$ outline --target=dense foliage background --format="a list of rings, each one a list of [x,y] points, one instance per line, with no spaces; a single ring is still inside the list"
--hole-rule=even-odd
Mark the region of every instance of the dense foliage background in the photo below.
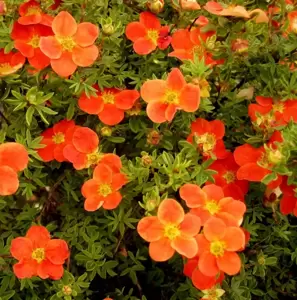
[[[254,18],[227,17],[211,14],[205,10],[183,10],[178,3],[166,1],[163,9],[157,16],[163,25],[170,25],[170,35],[178,28],[188,28],[198,16],[206,16],[209,21],[204,31],[214,30],[216,34],[204,45],[216,60],[223,59],[223,63],[209,67],[198,57],[183,64],[178,58],[168,56],[173,47],[158,49],[147,55],[137,55],[125,34],[127,24],[139,20],[139,13],[148,10],[147,1],[95,0],[63,0],[55,10],[49,9],[53,1],[41,1],[41,6],[46,13],[54,16],[65,9],[79,22],[90,22],[99,26],[100,32],[95,44],[99,47],[100,55],[91,67],[79,68],[70,78],[63,78],[54,73],[49,67],[35,73],[27,62],[17,73],[0,77],[1,143],[17,141],[28,149],[30,161],[26,170],[19,175],[20,186],[16,194],[0,198],[0,299],[52,299],[101,299],[108,297],[115,299],[149,299],[182,300],[199,299],[203,295],[183,273],[183,259],[179,254],[163,264],[155,262],[148,256],[148,245],[138,234],[136,228],[138,221],[148,214],[154,215],[161,200],[168,197],[180,200],[178,190],[183,184],[191,182],[200,185],[211,179],[214,172],[207,169],[214,160],[203,160],[195,146],[187,142],[191,123],[198,117],[210,120],[218,119],[224,122],[226,130],[224,141],[227,149],[232,150],[246,142],[258,147],[267,141],[272,131],[254,127],[248,114],[248,105],[254,102],[257,95],[284,100],[297,98],[297,35],[290,28],[288,13],[296,9],[296,2],[274,1],[237,1],[236,5],[244,5],[248,11],[259,8],[267,13],[269,22],[257,23]],[[239,253],[243,264],[239,275],[226,277],[221,286],[225,293],[221,299],[295,299],[297,295],[297,222],[295,216],[281,214],[279,208],[279,194],[267,195],[266,184],[274,177],[269,177],[265,183],[252,182],[245,198],[247,209],[242,225],[251,235],[245,251]],[[100,139],[100,150],[104,153],[115,153],[121,157],[124,172],[130,181],[121,190],[124,199],[116,209],[87,212],[84,208],[84,198],[81,193],[81,185],[92,176],[92,167],[76,171],[70,163],[43,162],[37,153],[41,147],[41,132],[66,118],[95,131]],[[115,126],[106,126],[96,116],[85,113],[78,106],[78,100],[83,92],[92,93],[92,86],[96,84],[101,88],[126,88],[139,90],[146,80],[166,77],[172,68],[180,67],[188,82],[196,78],[209,84],[209,95],[202,97],[199,109],[193,113],[178,110],[173,121],[160,124],[152,123],[145,111],[146,103],[140,100],[133,109],[126,112],[124,121]],[[63,278],[57,281],[35,277],[20,280],[15,277],[12,266],[16,261],[10,254],[11,239],[25,235],[32,224],[40,224],[47,227],[53,236],[65,240],[68,244],[71,255],[66,264]],[[18,8],[23,1],[7,0],[0,19],[0,45],[7,53],[15,47],[10,34],[14,23],[18,18]],[[296,124],[292,123],[276,128],[283,131],[287,156],[280,174],[289,176],[292,184],[297,184],[296,173]],[[248,41],[243,49],[234,48],[235,39]],[[268,6],[280,8],[275,14],[268,14]],[[199,1],[202,8],[206,1]]]

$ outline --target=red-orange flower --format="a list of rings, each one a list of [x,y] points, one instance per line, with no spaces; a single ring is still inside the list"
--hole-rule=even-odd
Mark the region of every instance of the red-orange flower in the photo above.
[[[251,103],[248,108],[248,113],[252,121],[256,126],[260,128],[267,129],[283,125],[285,125],[291,121],[297,122],[297,100],[277,101],[273,101],[273,99],[269,97],[257,96],[256,99],[257,104]]]
[[[47,146],[38,150],[38,154],[46,163],[55,159],[59,162],[67,161],[63,153],[65,146],[72,142],[72,134],[75,127],[74,121],[62,120],[54,125],[53,127],[46,130],[41,134],[43,138],[40,143]]]
[[[153,14],[149,12],[141,12],[139,18],[139,22],[132,22],[127,25],[126,30],[126,37],[133,42],[133,48],[136,53],[140,55],[146,55],[154,51],[158,47],[163,50],[167,48],[170,43],[165,44],[163,43],[159,44],[160,32],[162,36],[163,34],[169,35],[169,26],[161,26],[160,22],[157,17]]]
[[[288,31],[297,34],[297,11],[293,11],[288,13],[289,25]]]
[[[82,187],[81,190],[82,195],[86,198],[84,205],[85,211],[94,211],[100,208],[101,206],[105,209],[109,210],[114,209],[118,206],[122,199],[122,196],[119,190],[122,186],[126,184],[127,180],[125,175],[120,173],[114,173],[112,169],[107,165],[103,163],[99,163],[94,170],[93,178],[85,182]]]
[[[59,75],[63,77],[68,77],[76,71],[77,66],[84,67],[92,65],[98,57],[99,52],[98,48],[94,44],[94,43],[98,36],[99,30],[97,26],[88,22],[77,24],[74,18],[66,11],[61,11],[54,19],[52,23],[52,29],[55,35],[47,37],[40,37],[40,48],[43,53],[50,58],[53,70]]]
[[[181,0],[180,3],[182,9],[185,10],[199,10],[201,8],[199,4],[198,4],[196,0]]]
[[[136,101],[140,96],[138,91],[134,90],[121,90],[113,88],[106,88],[101,92],[97,86],[93,87],[97,89],[96,96],[91,96],[89,99],[85,93],[82,94],[78,102],[80,109],[89,114],[93,114],[97,115],[101,122],[105,124],[110,126],[118,124],[124,119],[124,111],[131,109]]]
[[[63,240],[59,239],[50,239],[50,234],[46,228],[42,226],[32,225],[28,231],[25,237],[19,237],[12,240],[10,251],[12,256],[19,261],[13,267],[14,273],[19,279],[30,278],[34,276],[38,276],[43,279],[50,278],[56,280],[60,279],[63,275],[64,272],[63,265],[65,261],[69,256],[69,251],[67,243]]]
[[[223,188],[223,190],[225,197],[231,197],[235,199],[235,200],[239,200],[244,201],[244,197],[248,191],[248,181],[244,180],[238,180],[236,176],[237,170],[239,169],[239,165],[235,162],[234,158],[233,153],[230,152],[226,158],[221,160],[217,160],[209,166],[208,170],[209,169],[217,171],[217,174],[212,175],[215,182],[214,183],[219,186]],[[206,183],[210,185],[210,182]]]
[[[19,6],[19,12],[20,16],[18,20],[18,23],[22,25],[42,24],[43,25],[50,26],[52,25],[53,17],[43,13],[41,9],[40,5],[37,1],[33,0],[24,3]]]
[[[186,82],[180,70],[175,67],[168,75],[167,80],[154,79],[156,80],[149,80],[144,83],[141,88],[141,96],[144,101],[148,103],[146,111],[149,118],[156,123],[161,123],[167,121],[172,121],[177,110],[183,110],[187,112],[195,112],[199,108],[200,100],[200,87]]]
[[[205,223],[202,234],[197,235],[197,240],[199,249],[198,253],[199,259],[198,266],[200,271],[207,276],[215,276],[221,271],[229,275],[236,275],[240,270],[241,266],[241,262],[240,258],[236,252],[240,249],[245,246],[245,236],[241,228],[235,227],[228,227],[220,218],[212,217]]]
[[[200,28],[196,27],[198,28],[193,28],[189,31],[188,29],[180,29],[174,32],[172,39],[171,44],[174,50],[167,56],[179,58],[181,60],[193,60],[196,55],[200,59],[204,58],[206,65],[214,65],[222,63],[222,60],[215,60],[212,58],[212,54],[207,51],[204,44],[207,44],[209,38],[215,35],[215,31],[202,32]]]
[[[219,276],[215,275],[216,276],[207,276],[202,273],[199,269],[199,264],[198,266],[199,259],[200,258],[196,257],[195,258],[187,260],[187,261],[184,266],[183,272],[187,277],[191,278],[193,284],[197,289],[202,290],[210,289],[211,288],[217,284],[220,284],[224,279],[224,273],[222,272],[219,273]]]
[[[63,148],[63,155],[66,159],[72,163],[75,169],[79,170],[90,167],[91,165],[95,165],[99,162],[100,158],[100,154],[98,152],[99,140],[98,135],[94,131],[87,127],[75,126],[75,128],[71,130],[71,134],[69,138],[67,138],[67,144]]]
[[[282,193],[283,194],[280,203],[280,210],[282,214],[286,215],[292,213],[297,217],[297,197],[294,195],[296,194],[295,192],[296,186],[292,185],[288,185],[287,180],[289,179],[286,177],[280,186]]]
[[[176,251],[180,254],[188,258],[192,258],[196,255],[198,250],[197,243],[194,237],[200,231],[201,223],[200,219],[196,216],[192,214],[185,214],[181,205],[175,199],[167,199],[162,201],[158,209],[157,216],[144,217],[138,224],[137,230],[140,236],[145,240],[150,243],[149,248],[149,253],[151,258],[156,261],[165,261],[171,258]]]
[[[19,186],[19,182],[17,172],[24,170],[27,167],[29,159],[27,150],[23,145],[16,143],[5,143],[0,145],[0,195],[3,196],[10,195],[14,194],[17,190]]]
[[[265,176],[272,173],[273,167],[280,163],[283,158],[283,156],[278,146],[278,144],[283,141],[281,133],[276,130],[265,147],[263,146],[256,148],[248,144],[245,144],[240,146],[235,149],[234,154],[234,158],[236,162],[240,167],[237,172],[237,178],[240,180],[247,180],[251,181],[260,182],[264,179]],[[270,183],[268,186],[273,189],[279,186],[282,180],[282,176],[278,175],[278,178]]]
[[[42,53],[39,47],[39,41],[41,36],[49,36],[53,35],[52,29],[50,27],[38,24],[34,25],[29,25],[27,26],[21,25],[17,22],[15,22],[11,33],[11,37],[14,41],[14,47],[22,53],[26,57],[27,57],[29,62],[35,69],[40,70],[46,68],[50,63],[50,59]]]
[[[204,225],[213,215],[223,220],[227,225],[232,226],[239,226],[242,222],[244,214],[246,210],[246,206],[243,202],[235,200],[230,197],[224,197],[224,193],[222,188],[213,184],[206,185],[201,189],[198,185],[192,184],[186,184],[181,187],[179,192],[182,199],[185,200],[188,207],[191,208],[191,213],[197,215],[201,220],[201,224]]]
[[[250,15],[244,7],[242,6],[229,5],[227,8],[225,8],[220,4],[218,2],[212,1],[208,1],[204,7],[204,9],[213,14],[223,16],[230,16],[237,17],[250,18]]]
[[[196,119],[196,121],[192,122],[191,127],[191,133],[186,140],[191,143],[195,141],[198,145],[198,149],[205,158],[214,157],[221,159],[226,158],[229,153],[225,148],[224,144],[223,139],[225,132],[225,127],[223,122],[219,120],[210,121],[200,118]]]
[[[0,52],[0,77],[1,77],[12,74],[16,72],[21,68],[22,68],[25,62],[25,58],[21,53],[17,52],[18,53],[10,52],[6,54],[4,53],[4,49],[1,49]]]

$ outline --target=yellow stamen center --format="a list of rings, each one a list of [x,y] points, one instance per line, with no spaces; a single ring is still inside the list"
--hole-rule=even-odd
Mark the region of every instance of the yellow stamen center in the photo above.
[[[268,153],[263,153],[260,159],[257,161],[259,165],[263,167],[264,168],[269,168],[270,162],[269,164]]]
[[[179,93],[175,91],[169,90],[168,90],[165,95],[164,99],[163,100],[164,103],[169,104],[178,104],[179,102]]]
[[[195,54],[199,57],[203,56],[204,52],[204,47],[201,45],[196,45],[198,46],[194,46],[192,52],[193,50],[193,54]]]
[[[59,132],[53,136],[52,139],[55,144],[60,144],[64,142],[65,141],[65,137],[63,133],[61,132]]]
[[[99,163],[101,156],[98,152],[93,152],[95,153],[88,154],[87,157],[88,166],[95,165]]]
[[[204,206],[205,209],[212,215],[214,215],[220,211],[220,207],[217,202],[213,201],[215,200],[209,200],[211,201],[206,201],[205,205]]]
[[[101,184],[99,187],[98,191],[99,195],[104,196],[102,197],[106,197],[112,193],[112,189],[110,185],[108,184]]]
[[[210,251],[214,256],[218,257],[222,257],[224,254],[226,246],[226,243],[222,241],[212,241],[210,247]]]
[[[164,236],[170,239],[170,240],[174,240],[176,238],[180,235],[180,231],[178,227],[176,225],[172,224],[167,224],[164,229]]]
[[[42,11],[41,11],[40,7],[36,6],[30,6],[27,11],[26,16],[34,15],[39,14],[41,14]]]
[[[147,33],[147,38],[152,41],[155,45],[157,45],[157,41],[159,37],[159,32],[156,30],[150,29],[152,30],[148,30]]]
[[[206,153],[212,150],[213,150],[214,147],[216,143],[216,138],[214,134],[206,133],[202,135],[197,137],[197,140],[198,144],[201,144],[203,151],[204,152]]]
[[[102,94],[102,99],[105,104],[114,104],[115,100],[115,98],[113,94],[109,92],[106,92]]]
[[[2,73],[6,74],[5,73],[9,72],[12,68],[10,64],[8,63],[4,63],[0,64],[0,74]]]
[[[34,48],[38,48],[39,46],[40,37],[38,35],[34,35],[31,40],[28,44],[32,46]]]
[[[282,103],[277,103],[279,104],[274,104],[273,107],[273,111],[275,112],[279,112],[283,113],[284,109],[284,104]]]
[[[231,171],[227,171],[223,176],[224,179],[226,180],[227,184],[234,182],[236,178],[235,173]]]
[[[67,51],[71,52],[76,45],[76,44],[72,37],[70,36],[58,36],[56,37],[59,43],[61,44],[63,51]]]
[[[45,249],[43,248],[36,248],[32,253],[32,259],[36,260],[39,264],[40,263],[45,259]]]

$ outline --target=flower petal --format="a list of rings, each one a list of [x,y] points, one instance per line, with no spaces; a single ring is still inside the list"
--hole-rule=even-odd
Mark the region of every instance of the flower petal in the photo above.
[[[202,273],[199,269],[200,268],[196,268],[193,272],[191,277],[193,285],[198,289],[200,290],[204,290],[211,289],[216,283],[216,276],[207,276]]]
[[[281,213],[285,215],[289,214],[293,212],[295,207],[297,206],[297,198],[293,195],[288,195],[284,194],[280,202],[280,209]]]
[[[72,58],[74,63],[78,66],[83,67],[87,67],[93,64],[96,60],[99,54],[99,51],[97,46],[93,45],[89,46],[84,48],[77,46],[73,49],[72,54]]]
[[[113,190],[117,191],[118,190],[122,188],[122,186],[126,184],[127,182],[127,176],[125,174],[117,173],[118,174],[113,174],[112,181],[112,186]]]
[[[239,166],[242,166],[249,163],[255,163],[262,157],[264,150],[262,147],[258,148],[255,148],[248,144],[244,144],[244,145],[237,147],[234,152],[234,158],[236,162]]]
[[[177,111],[177,106],[174,104],[169,104],[166,109],[165,112],[165,117],[167,121],[171,122],[173,119]]]
[[[185,217],[184,211],[182,207],[176,200],[172,199],[166,199],[161,202],[161,203],[158,209],[158,211],[157,215],[159,220],[164,224],[174,224],[179,225],[184,219],[184,215]]]
[[[58,280],[63,276],[64,270],[62,265],[58,265],[54,264],[49,260],[43,260],[38,266],[37,272],[39,277],[40,277],[43,279],[52,278],[50,279]]]
[[[143,24],[145,28],[150,29],[154,29],[159,30],[161,27],[160,21],[158,19],[155,15],[151,13],[146,11],[147,12],[144,12],[140,13],[139,19],[141,24]]]
[[[88,22],[84,22],[79,24],[78,23],[77,30],[74,36],[74,40],[79,46],[83,47],[87,47],[93,45],[99,34],[99,30],[98,26]]]
[[[199,108],[200,102],[200,89],[198,85],[188,84],[187,83],[183,89],[182,89],[179,100],[179,104],[182,109],[187,112],[194,112]]]
[[[171,245],[173,249],[174,249],[180,254],[188,258],[192,258],[196,256],[198,251],[198,247],[197,242],[192,236],[192,238],[181,235],[171,241]]]
[[[197,207],[202,206],[204,205],[207,198],[207,196],[199,186],[194,184],[186,184],[182,186],[179,191],[180,196],[184,201],[185,199],[186,204],[189,208],[193,208]]]
[[[78,101],[78,105],[81,110],[89,114],[92,114],[96,115],[103,110],[104,106],[104,102],[103,102],[101,97],[99,96],[90,96],[90,98],[89,99],[85,93],[83,93],[79,99]]]
[[[195,215],[199,217],[201,221],[201,225],[204,225],[212,216],[209,212],[208,210],[203,207],[195,207],[197,208],[192,208],[190,211],[190,213]]]
[[[74,36],[77,31],[77,24],[75,20],[69,13],[65,11],[61,11],[54,19],[52,23],[52,28],[55,35],[62,36]]]
[[[101,183],[107,183],[111,184],[112,182],[112,169],[107,165],[100,163],[95,168],[93,174],[93,178]]]
[[[28,60],[31,66],[38,70],[41,70],[45,68],[50,65],[50,59],[38,48],[37,47],[34,51],[34,55],[33,56],[28,58]]]
[[[219,273],[219,269],[217,264],[215,256],[214,256],[209,252],[205,252],[203,253],[202,253],[199,259],[198,266],[198,267],[202,274],[206,275],[207,276],[215,276]]]
[[[136,53],[140,55],[146,55],[152,52],[156,49],[157,45],[158,44],[153,43],[153,41],[149,39],[145,38],[140,38],[136,40],[133,45],[133,48]]]
[[[37,271],[38,265],[36,260],[31,259],[29,260],[24,260],[14,265],[13,268],[14,274],[15,274],[17,278],[21,279],[30,278],[37,275]]]
[[[168,260],[174,255],[175,251],[171,246],[171,243],[169,239],[165,238],[157,241],[151,242],[149,246],[149,254],[152,259],[159,262],[163,262]]]
[[[59,59],[62,55],[62,48],[60,44],[54,36],[49,36],[45,37],[40,37],[40,43],[39,41],[40,50],[48,57],[52,59]]]
[[[13,257],[18,260],[28,259],[31,258],[32,253],[33,249],[33,245],[31,240],[25,237],[16,237],[18,238],[13,239],[11,243],[10,252]]]
[[[32,225],[27,232],[26,237],[27,238],[31,240],[33,244],[33,248],[44,248],[49,241],[50,239],[50,234],[46,227],[37,225]]]
[[[167,85],[168,88],[172,90],[179,91],[183,89],[185,87],[186,83],[186,82],[182,73],[178,68],[173,68],[171,72],[169,73],[166,81]]]
[[[231,214],[229,215],[233,215],[236,219],[240,220],[243,216],[246,211],[246,206],[243,202],[235,200],[234,199],[229,197],[230,198],[224,198],[220,200],[219,204],[221,208],[220,212],[225,212]]]
[[[217,202],[223,198],[224,198],[223,188],[222,190],[222,188],[218,186],[213,184],[211,184],[204,186],[202,189],[203,192],[207,195],[207,199],[209,200],[213,200]]]
[[[144,25],[139,22],[132,22],[128,24],[126,28],[126,37],[133,42],[134,42],[140,38],[144,38],[146,36],[147,32],[147,31]]]
[[[73,132],[72,142],[74,146],[79,152],[86,153],[91,153],[95,151],[98,147],[99,143],[99,139],[97,134],[94,131],[87,127],[79,127]]]
[[[100,121],[107,125],[111,126],[119,124],[124,118],[124,111],[120,109],[119,109],[113,104],[105,104],[103,109],[98,115]]]
[[[271,173],[271,171],[263,168],[258,165],[255,163],[249,163],[240,167],[237,172],[237,178],[240,180],[247,180],[257,182],[261,182],[263,178],[267,175]]]
[[[84,209],[87,211],[92,212],[98,210],[104,203],[104,198],[100,196],[94,196],[86,199],[84,203]]]
[[[142,85],[140,93],[143,100],[148,103],[154,101],[160,102],[164,97],[167,89],[167,86],[166,81],[158,79],[154,79],[156,80],[149,80],[147,81]]]
[[[157,101],[151,101],[153,102],[149,102],[146,109],[147,114],[150,120],[154,122],[155,123],[162,123],[166,121],[167,121],[166,116],[166,110],[168,106],[168,104],[161,103]]]
[[[241,228],[235,227],[228,227],[222,240],[226,243],[226,251],[237,251],[245,246],[245,237],[244,233]]]
[[[103,208],[107,210],[115,209],[120,203],[122,199],[122,194],[121,196],[120,192],[115,192],[111,194],[104,198]]]
[[[216,138],[219,139],[223,139],[223,138],[225,134],[225,127],[224,123],[220,120],[214,120],[210,122],[211,128],[211,133],[215,134]]]
[[[240,258],[237,253],[225,251],[224,255],[222,257],[218,257],[217,260],[217,264],[220,270],[224,272],[229,275],[234,275],[240,272],[241,265],[241,261]]]
[[[85,182],[84,183],[81,188],[81,192],[84,197],[87,198],[94,196],[98,194],[99,184],[99,182],[98,181],[94,179],[90,179]]]
[[[132,108],[136,100],[139,99],[140,95],[138,91],[136,90],[124,90],[116,94],[115,95],[115,103],[116,107],[123,110],[127,110]]]
[[[70,52],[64,52],[59,59],[52,59],[51,61],[51,65],[53,69],[59,76],[63,77],[67,77],[71,75],[76,71],[77,67],[77,65],[73,62],[72,55]]]
[[[59,239],[53,239],[48,242],[45,250],[45,254],[46,258],[50,260],[53,264],[59,265],[60,264],[62,265],[69,256],[70,255],[67,243],[63,240]]]
[[[164,233],[164,227],[160,222],[156,216],[148,216],[150,217],[145,217],[140,220],[137,227],[137,231],[140,236],[145,240],[148,242],[152,242],[160,240],[163,237]]]
[[[221,219],[214,217],[213,217],[209,219],[204,225],[203,231],[205,236],[207,240],[211,242],[211,241],[220,240],[224,237],[226,232],[226,228],[227,228],[225,224]]]
[[[18,189],[19,185],[19,181],[17,173],[11,168],[7,166],[0,166],[0,195],[3,196],[11,195],[15,193]]]
[[[181,224],[179,228],[183,236],[187,236],[192,237],[198,234],[201,228],[201,222],[200,218],[193,214],[189,213],[186,213],[184,219]]]

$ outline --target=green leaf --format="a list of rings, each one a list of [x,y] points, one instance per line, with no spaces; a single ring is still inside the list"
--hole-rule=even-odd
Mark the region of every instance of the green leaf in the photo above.
[[[26,116],[24,117],[26,117],[26,121],[29,127],[31,124],[33,115],[35,110],[33,106],[30,106],[26,112]]]
[[[272,265],[276,265],[277,263],[277,257],[268,257],[270,258],[266,258],[265,261],[265,265],[269,266]]]

